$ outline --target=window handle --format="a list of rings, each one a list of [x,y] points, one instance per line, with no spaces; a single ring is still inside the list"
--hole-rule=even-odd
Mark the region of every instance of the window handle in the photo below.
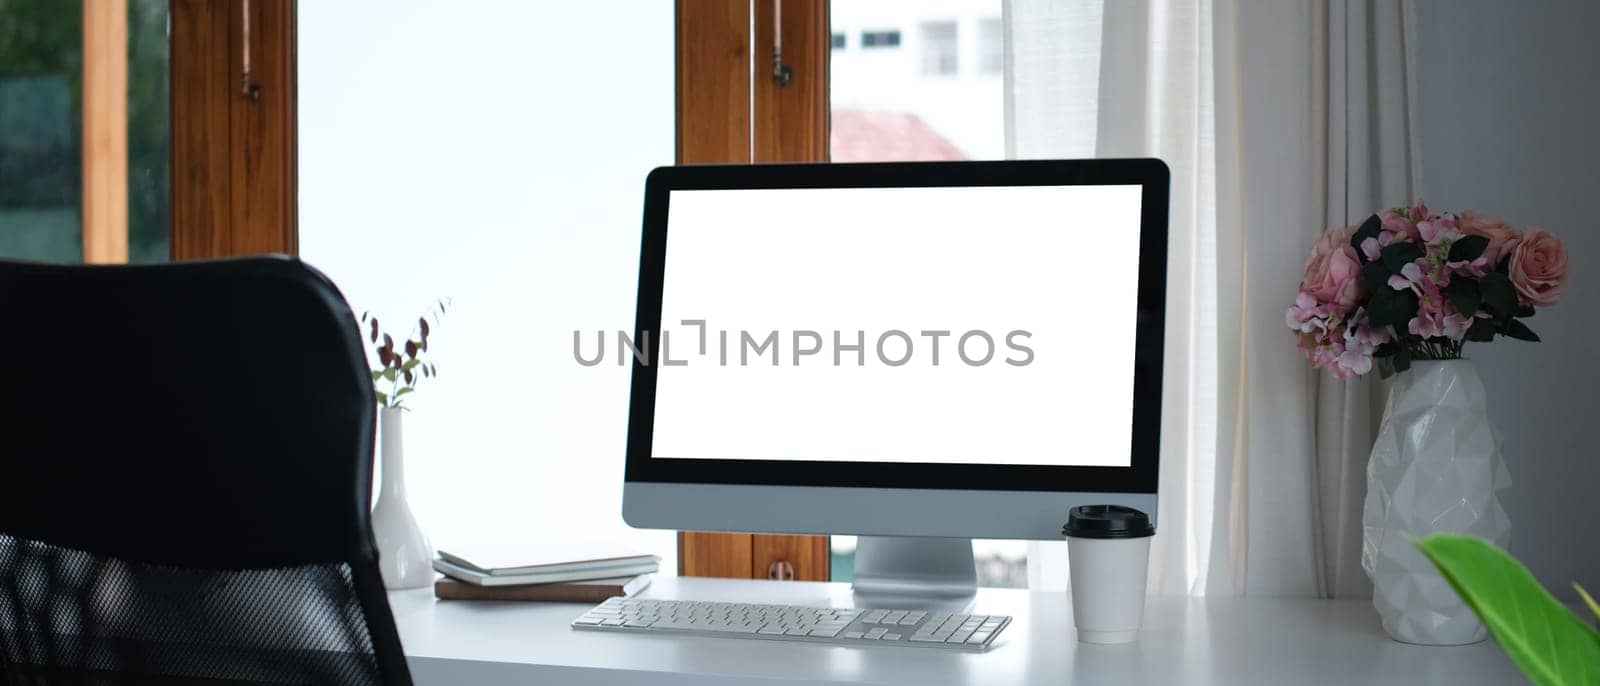
[[[251,33],[250,28],[251,6],[250,0],[241,0],[241,67],[240,82],[241,94],[253,102],[259,102],[261,95],[261,87],[253,81],[251,62]]]
[[[794,83],[795,77],[794,69],[790,69],[784,62],[784,0],[773,0],[773,83],[778,83],[779,88]]]

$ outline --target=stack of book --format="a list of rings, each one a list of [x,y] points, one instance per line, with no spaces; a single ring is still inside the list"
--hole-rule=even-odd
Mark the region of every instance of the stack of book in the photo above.
[[[630,597],[650,584],[651,575],[658,570],[660,557],[610,546],[566,545],[489,546],[439,551],[433,568],[446,577],[435,582],[435,595],[442,599],[518,600],[561,602],[601,602],[610,597]]]

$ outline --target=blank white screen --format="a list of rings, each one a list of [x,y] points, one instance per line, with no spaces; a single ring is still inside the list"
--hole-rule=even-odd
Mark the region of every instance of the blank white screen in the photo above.
[[[662,315],[665,354],[652,359],[658,373],[652,454],[664,458],[1129,466],[1141,187],[1123,185],[930,188],[725,190],[672,191],[670,195]],[[993,359],[979,365],[988,349],[979,335],[968,337],[965,361],[958,353],[959,339],[969,331],[986,332],[994,342]],[[745,332],[758,344],[777,331],[776,346],[758,354],[742,340]],[[836,366],[834,331],[845,346],[864,341],[863,351],[840,350]],[[811,330],[823,340],[817,354],[795,356],[814,345]],[[1032,358],[1006,344],[1013,331],[1012,341],[1032,350]]]

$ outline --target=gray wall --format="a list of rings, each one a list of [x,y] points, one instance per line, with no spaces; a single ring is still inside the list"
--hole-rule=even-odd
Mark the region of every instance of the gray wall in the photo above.
[[[1600,42],[1593,33],[1600,25],[1600,3],[1592,0],[1421,0],[1417,3],[1419,115],[1424,199],[1433,207],[1456,210],[1471,208],[1497,215],[1518,226],[1542,225],[1563,237],[1574,274],[1561,303],[1528,321],[1545,342],[1535,344],[1506,340],[1468,349],[1488,387],[1491,417],[1505,440],[1503,450],[1513,481],[1507,504],[1513,525],[1511,549],[1560,597],[1574,598],[1570,583],[1577,580],[1590,590],[1600,589],[1600,355],[1595,352],[1600,336]]]

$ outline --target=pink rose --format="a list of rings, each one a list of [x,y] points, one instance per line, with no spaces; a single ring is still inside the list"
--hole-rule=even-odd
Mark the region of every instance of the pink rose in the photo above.
[[[1472,210],[1467,210],[1458,218],[1457,227],[1465,236],[1480,236],[1488,239],[1489,243],[1482,257],[1491,270],[1515,247],[1515,241],[1521,237],[1520,233],[1512,227],[1499,219],[1482,214]]]
[[[1358,256],[1350,243],[1355,227],[1335,228],[1326,231],[1314,246],[1312,254],[1306,264],[1300,290],[1310,294],[1322,303],[1336,303],[1347,309],[1354,306],[1365,294],[1364,282],[1360,277],[1361,266]]]
[[[1568,263],[1566,250],[1559,238],[1547,230],[1537,227],[1531,227],[1524,237],[1513,248],[1509,265],[1509,277],[1524,305],[1547,306],[1555,304],[1562,294],[1568,274]]]

